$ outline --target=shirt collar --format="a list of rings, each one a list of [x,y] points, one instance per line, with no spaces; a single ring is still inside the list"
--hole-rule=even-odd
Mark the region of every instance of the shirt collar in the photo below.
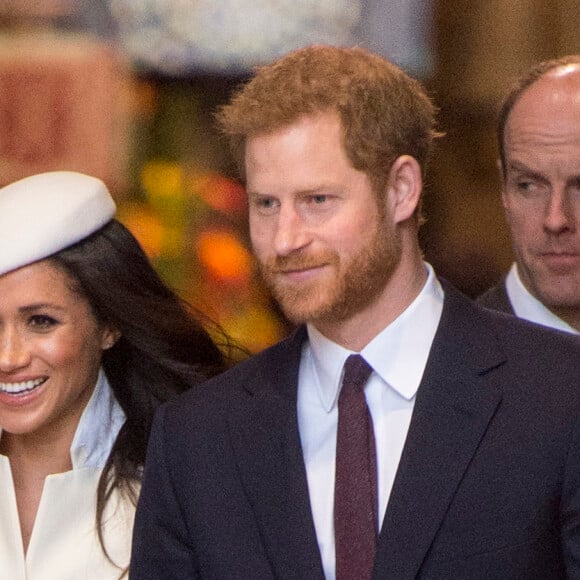
[[[569,325],[551,311],[528,291],[521,280],[518,269],[514,262],[506,278],[506,290],[515,313],[518,317],[541,325],[571,333],[578,334],[578,331]]]
[[[430,264],[424,263],[429,276],[422,290],[412,303],[390,324],[373,339],[360,353],[383,381],[408,401],[414,397],[419,386],[443,308],[443,290]],[[308,332],[310,356],[305,359],[310,366],[322,404],[327,411],[331,410],[336,403],[340,386],[343,367],[347,357],[353,352],[326,338],[313,325],[307,325]]]
[[[125,420],[125,414],[114,396],[104,371],[100,369],[97,382],[92,395],[82,414],[71,445],[71,458],[74,469],[83,467],[102,468],[106,462],[119,431]]]

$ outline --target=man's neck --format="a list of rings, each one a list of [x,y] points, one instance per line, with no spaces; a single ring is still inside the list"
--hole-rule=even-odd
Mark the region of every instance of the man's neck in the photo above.
[[[380,296],[363,310],[356,313],[347,319],[338,321],[315,321],[314,325],[318,331],[334,342],[352,351],[359,352],[374,338],[390,324],[412,303],[422,290],[427,279],[427,272],[421,257],[418,253],[415,258],[401,263],[385,287]]]
[[[546,306],[551,312],[566,323],[580,333],[580,313],[577,308],[551,308],[548,306]]]
[[[576,332],[580,331],[580,313],[577,308],[555,308],[546,304],[528,288],[521,277],[517,265],[513,264],[507,276],[505,283],[508,296],[516,315],[527,320],[550,327],[569,332]]]

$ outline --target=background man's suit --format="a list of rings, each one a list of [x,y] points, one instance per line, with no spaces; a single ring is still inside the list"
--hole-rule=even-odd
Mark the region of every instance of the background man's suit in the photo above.
[[[476,299],[477,303],[488,308],[514,315],[515,313],[509,298],[505,284],[505,275],[501,282],[490,288],[483,294]]]
[[[417,397],[413,417],[380,535],[373,578],[400,580],[415,578],[549,579],[580,577],[580,351],[576,337],[558,334],[514,318],[480,308],[446,286],[444,310]],[[158,414],[151,443],[136,525],[131,580],[184,578],[241,579],[322,579],[322,568],[311,513],[296,416],[296,389],[301,349],[305,334],[304,330],[177,400]]]

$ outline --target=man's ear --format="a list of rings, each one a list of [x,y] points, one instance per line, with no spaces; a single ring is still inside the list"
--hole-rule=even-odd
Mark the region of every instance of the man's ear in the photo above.
[[[394,223],[400,223],[412,217],[418,206],[422,191],[422,175],[420,166],[418,162],[414,157],[407,155],[402,155],[395,160],[390,170],[388,184],[388,190],[386,198],[388,206],[389,213],[392,217]]]

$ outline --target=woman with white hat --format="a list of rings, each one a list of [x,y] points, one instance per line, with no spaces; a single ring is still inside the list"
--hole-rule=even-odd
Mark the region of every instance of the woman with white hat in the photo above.
[[[104,580],[123,576],[128,565],[134,510],[152,417],[159,403],[224,369],[224,355],[180,299],[160,280],[136,240],[115,218],[115,205],[105,185],[99,179],[72,172],[52,172],[25,178],[0,190],[0,580]]]

